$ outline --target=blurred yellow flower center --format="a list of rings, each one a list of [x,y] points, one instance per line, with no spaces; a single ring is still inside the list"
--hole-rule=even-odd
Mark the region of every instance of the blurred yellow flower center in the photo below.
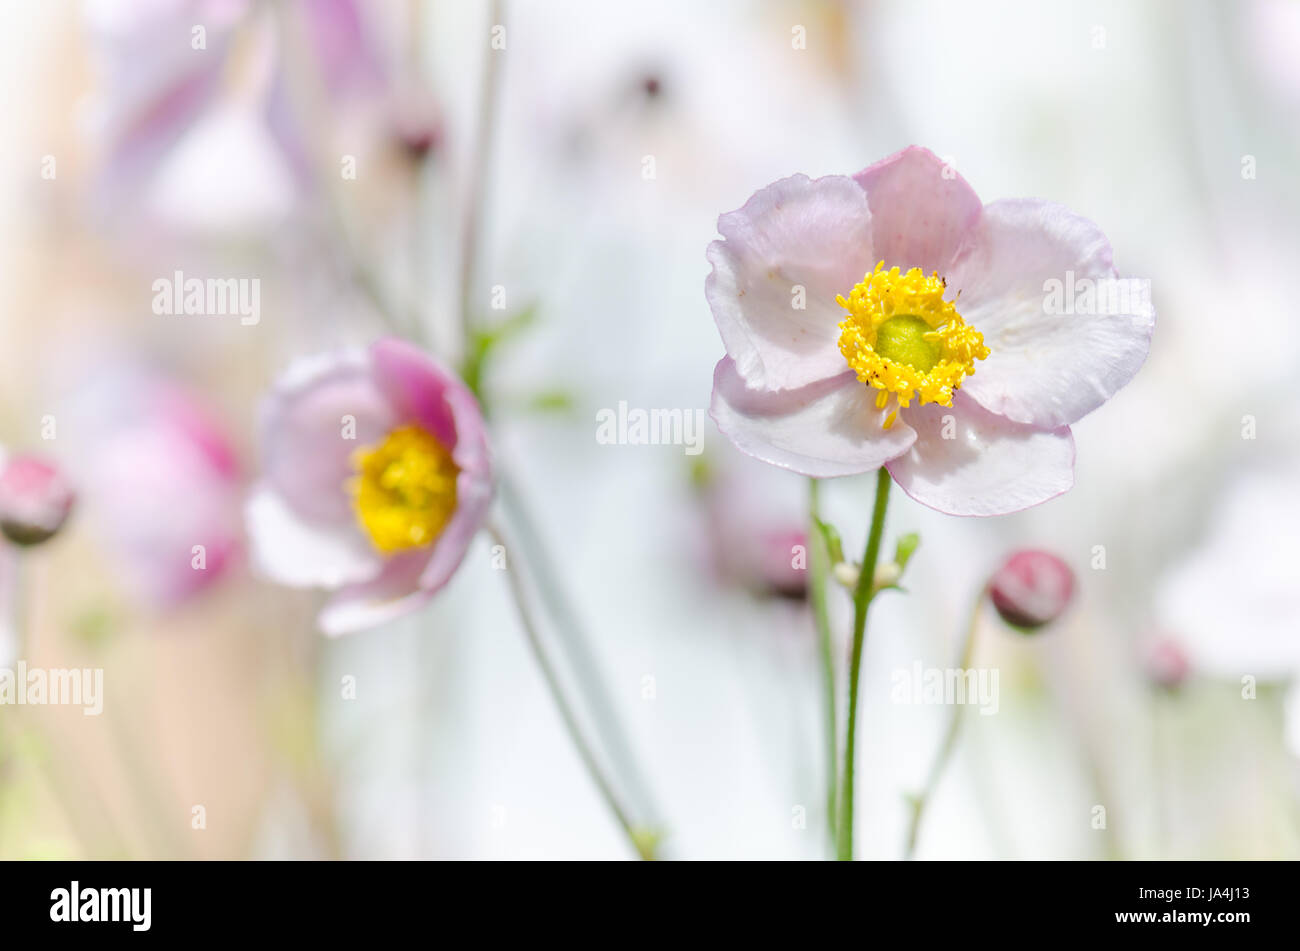
[[[456,507],[456,482],[459,471],[447,449],[433,436],[418,426],[409,425],[392,430],[380,445],[359,449],[352,458],[359,475],[348,484],[358,518],[376,549],[384,553],[393,553],[427,545],[433,542],[445,527]]]
[[[885,272],[883,260],[851,290],[849,297],[837,296],[837,302],[849,313],[840,325],[839,349],[859,380],[878,390],[876,405],[883,410],[893,396],[897,403],[884,422],[886,430],[894,425],[899,408],[907,407],[915,397],[923,404],[934,402],[951,407],[954,393],[966,376],[974,373],[974,363],[989,356],[982,334],[964,322],[953,303],[943,299],[947,284],[935,273],[928,277],[917,267],[903,274],[897,266]]]

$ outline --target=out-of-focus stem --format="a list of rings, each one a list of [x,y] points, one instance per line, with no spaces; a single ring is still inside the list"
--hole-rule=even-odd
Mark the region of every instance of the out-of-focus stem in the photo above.
[[[603,799],[639,857],[645,860],[654,860],[654,840],[647,830],[640,830],[635,826],[604,771],[580,725],[535,622],[523,580],[517,571],[510,567],[506,573],[528,643],[572,741]],[[510,552],[506,539],[499,526],[489,526],[489,532],[497,543]]]
[[[921,823],[925,808],[931,799],[954,748],[962,719],[963,705],[954,703],[949,717],[949,721],[939,750],[932,764],[924,789],[914,800],[905,849],[904,859],[910,860],[914,857]],[[972,607],[957,668],[963,671],[968,668],[972,658],[975,637],[986,590],[982,588]]]
[[[503,51],[488,48],[482,75],[473,156],[469,169],[470,180],[466,188],[467,199],[463,217],[459,290],[460,313],[462,326],[462,360],[470,358],[472,351],[472,339],[475,308],[472,303],[473,285],[479,260],[482,221],[485,206],[487,177],[492,162],[497,94],[500,80],[500,61]],[[492,26],[505,25],[502,0],[492,0],[489,15]]]
[[[578,684],[583,698],[590,706],[591,718],[608,756],[624,780],[624,787],[635,794],[643,825],[656,826],[656,810],[649,792],[649,787],[637,764],[630,741],[622,727],[622,722],[592,653],[589,639],[573,608],[560,580],[551,569],[552,561],[525,502],[508,474],[504,473],[499,477],[499,491],[517,542],[525,553],[533,576]]]
[[[826,816],[830,841],[834,844],[836,836],[836,807],[838,780],[838,741],[834,659],[827,602],[826,583],[829,570],[829,555],[819,527],[820,517],[819,481],[815,478],[809,480],[809,499],[810,519],[808,542],[810,576],[809,593],[814,621],[818,636],[823,670],[823,687],[825,711],[826,779]]]
[[[14,728],[11,734],[11,742],[16,742],[24,727],[37,737],[43,747],[33,758],[44,773],[50,790],[65,816],[82,851],[81,858],[96,858],[95,844],[100,840],[98,829],[114,829],[92,784],[84,785],[71,776],[54,740],[44,726],[40,717],[32,713],[23,720],[8,717]],[[16,649],[15,658],[26,659],[29,646],[29,573],[24,555],[20,550],[14,558],[12,588],[10,593],[12,634]],[[91,803],[99,813],[99,822],[86,818],[79,806],[79,801]],[[121,853],[126,850],[115,832],[109,831],[108,835],[112,836],[115,850]]]

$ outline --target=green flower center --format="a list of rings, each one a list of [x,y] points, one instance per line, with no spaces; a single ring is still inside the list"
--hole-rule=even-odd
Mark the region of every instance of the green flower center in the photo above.
[[[928,373],[939,363],[943,354],[941,342],[936,337],[931,326],[921,317],[910,315],[900,315],[888,318],[877,327],[874,349],[877,354],[889,360],[907,365],[922,373]]]

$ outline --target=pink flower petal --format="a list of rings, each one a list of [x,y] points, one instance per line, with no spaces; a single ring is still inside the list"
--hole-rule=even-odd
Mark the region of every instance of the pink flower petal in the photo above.
[[[800,389],[771,393],[747,388],[730,357],[722,359],[715,369],[711,415],[720,429],[740,450],[760,460],[810,476],[827,477],[848,475],[874,470],[908,449],[917,436],[901,419],[888,431],[882,426],[886,414],[874,405],[876,391],[860,383],[850,370]]]
[[[451,411],[458,436],[452,458],[461,470],[457,480],[457,504],[455,513],[436,541],[419,581],[420,586],[431,591],[441,588],[456,571],[473,539],[484,522],[494,494],[494,487],[490,451],[486,429],[477,401],[469,391],[458,379],[450,378],[444,392],[447,405]]]
[[[431,357],[410,343],[396,338],[387,338],[374,343],[370,350],[374,383],[387,399],[398,422],[415,422],[438,439],[446,447],[453,449],[457,446],[456,420],[446,397],[448,389],[464,386],[449,371],[434,363]]]
[[[420,577],[430,554],[426,550],[406,553],[389,559],[379,576],[370,581],[342,588],[329,599],[318,618],[318,625],[327,636],[337,636],[377,627],[418,610],[432,598],[436,589],[420,587]]]
[[[366,354],[350,352],[303,359],[292,365],[272,390],[262,413],[263,466],[269,483],[302,518],[327,524],[351,525],[356,521],[346,490],[347,481],[356,473],[350,459],[358,448],[379,442],[400,420],[384,394],[376,384]],[[355,422],[355,439],[351,428]]]
[[[250,8],[246,0],[163,0],[128,4],[101,2],[86,4],[84,11],[92,59],[100,75],[90,106],[91,125],[104,150],[97,196],[108,210],[115,211],[129,203],[135,189],[151,175],[161,160],[218,96],[235,29]],[[205,50],[190,49],[190,30],[199,23],[205,27]]]
[[[1048,312],[1048,281],[1059,281],[1064,289],[1071,271],[1076,289],[1081,278],[1093,281],[1116,278],[1109,243],[1097,226],[1060,205],[1035,199],[995,201],[986,207],[967,247],[946,276],[949,286],[961,291],[957,306],[966,321],[982,332],[991,354],[965,383],[962,391],[991,411],[1020,422],[1049,429],[1070,424],[1100,406],[1132,378],[1146,358],[1154,326],[1154,313],[1148,301],[1135,300],[1111,313],[1061,314]]]
[[[847,295],[875,263],[871,243],[871,223],[865,193],[848,177],[832,176],[811,180],[802,174],[779,181],[755,193],[741,209],[719,217],[718,228],[724,240],[711,243],[707,255],[713,269],[706,282],[706,295],[727,352],[750,387],[767,390],[792,389],[841,373],[846,366],[837,346],[843,310],[835,301],[836,295]]]
[[[1074,443],[1070,429],[1040,430],[1018,424],[984,410],[963,392],[958,394],[951,408],[937,404],[915,405],[903,411],[903,416],[917,433],[911,450],[888,463],[889,471],[901,488],[916,501],[947,514],[966,516],[992,516],[1018,511],[1058,496],[1073,486]]]
[[[348,91],[374,89],[384,80],[384,70],[370,35],[369,25],[363,13],[364,5],[355,0],[307,0],[301,6],[302,21],[309,33],[313,49],[318,59],[317,66],[332,95],[337,97]]]
[[[964,179],[926,148],[911,146],[853,175],[854,179],[867,193],[872,220],[872,240],[876,260],[883,259],[887,267],[921,267],[927,275],[936,269],[942,277],[966,236],[981,214],[981,201]]]

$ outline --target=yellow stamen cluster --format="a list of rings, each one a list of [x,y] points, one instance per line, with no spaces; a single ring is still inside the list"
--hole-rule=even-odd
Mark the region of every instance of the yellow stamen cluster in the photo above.
[[[935,273],[928,277],[917,267],[903,274],[897,266],[885,272],[883,260],[851,292],[848,298],[839,295],[837,302],[849,313],[840,325],[839,349],[860,381],[878,389],[877,406],[883,409],[893,393],[900,407],[907,407],[915,397],[923,404],[934,402],[951,407],[954,392],[966,376],[974,373],[974,363],[989,356],[982,334],[964,322],[953,303],[945,300],[946,283]],[[886,420],[886,429],[893,424],[897,409]]]
[[[456,507],[456,482],[459,471],[447,449],[433,436],[419,426],[407,425],[394,430],[379,445],[358,450],[352,459],[359,475],[348,484],[359,521],[377,551],[389,554],[427,545],[433,542],[445,527]]]

